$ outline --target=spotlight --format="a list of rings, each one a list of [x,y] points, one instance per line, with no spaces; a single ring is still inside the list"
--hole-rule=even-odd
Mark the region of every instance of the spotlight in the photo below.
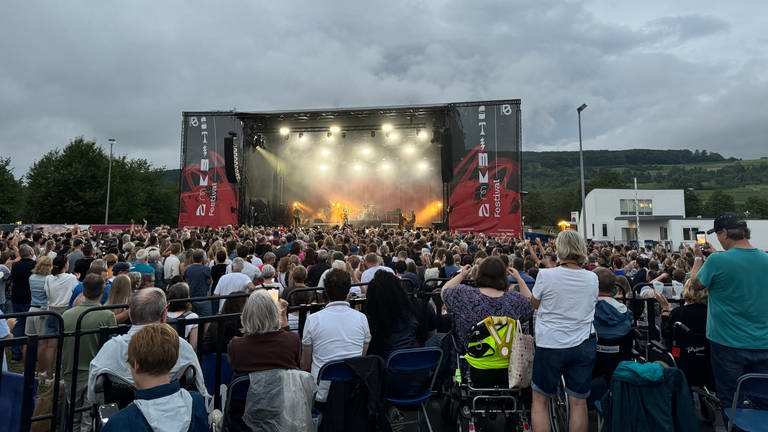
[[[391,166],[388,161],[387,163],[386,161],[380,165],[381,169],[386,171],[390,169],[391,167]]]
[[[293,204],[293,206],[294,208],[299,207],[300,203],[297,201],[296,200]]]
[[[346,132],[342,132],[341,136],[344,140],[346,137]]]
[[[387,132],[386,135],[387,138],[392,139],[396,139],[400,136],[395,132]]]
[[[403,151],[407,154],[411,154],[415,153],[415,149],[413,146],[409,145],[405,147]]]
[[[328,133],[327,131],[326,137],[329,139],[333,138],[332,137],[332,133],[330,130]]]
[[[304,137],[304,133],[302,132],[300,132],[298,136],[300,140],[302,140],[306,137]]]
[[[321,152],[322,155],[325,156],[331,155],[330,154],[330,150],[328,149],[322,149]]]
[[[338,126],[334,125],[329,128],[330,133],[331,133],[335,134],[340,132],[341,130],[342,129]]]
[[[321,164],[319,167],[320,171],[324,172],[328,170],[328,166],[324,164]]]
[[[370,135],[373,139],[376,135],[376,132],[373,130],[371,130]]]
[[[286,136],[290,134],[290,129],[286,127],[281,127],[279,130],[280,135]]]
[[[393,130],[393,128],[392,124],[386,123],[382,125],[382,130],[385,132],[389,132]]]
[[[437,202],[437,206],[438,208],[442,208],[443,205],[442,202]]]
[[[417,168],[420,170],[426,170],[428,169],[428,165],[426,161],[422,161],[417,164]]]
[[[418,131],[417,129],[417,134],[416,134],[419,139],[423,140],[427,138],[427,132],[420,129]]]
[[[372,151],[369,147],[363,147],[361,150],[362,154],[368,156],[366,155],[370,155]]]
[[[362,169],[362,165],[358,163],[353,165],[353,169],[356,171],[361,171]]]

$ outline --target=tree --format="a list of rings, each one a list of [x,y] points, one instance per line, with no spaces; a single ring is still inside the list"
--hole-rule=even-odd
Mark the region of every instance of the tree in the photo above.
[[[700,197],[696,193],[696,192],[690,189],[685,189],[684,194],[685,212],[687,217],[694,217],[702,215],[702,203]]]
[[[611,169],[601,169],[597,176],[585,182],[585,193],[588,194],[593,189],[627,189],[627,184],[619,171]]]
[[[748,211],[749,218],[757,219],[768,218],[768,198],[760,196],[750,196],[745,200],[744,207],[744,211],[746,215]]]
[[[23,196],[23,189],[21,181],[16,179],[13,174],[13,169],[10,165],[11,161],[10,158],[4,158],[0,157],[0,223],[13,223],[21,219],[21,204]]]
[[[31,221],[39,223],[100,223],[104,220],[109,162],[108,154],[94,142],[78,137],[70,142],[63,150],[52,150],[34,164],[27,175],[28,192],[27,211]],[[155,169],[144,159],[129,160],[125,156],[113,158],[110,200],[110,223],[126,223],[131,219],[139,220],[146,218],[153,223],[175,223],[178,205],[177,187],[171,186],[162,180],[162,170]]]
[[[736,208],[734,197],[718,189],[713,192],[706,201],[706,207],[703,212],[705,217],[715,217],[726,212],[734,212]]]

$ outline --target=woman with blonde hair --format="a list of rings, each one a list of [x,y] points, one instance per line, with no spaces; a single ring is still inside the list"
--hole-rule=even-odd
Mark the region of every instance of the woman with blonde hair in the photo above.
[[[537,311],[535,326],[536,342],[532,380],[533,395],[532,412],[532,427],[537,431],[548,431],[550,426],[549,409],[550,400],[557,392],[561,377],[565,377],[565,388],[568,394],[569,414],[569,430],[575,432],[586,431],[588,427],[587,405],[586,400],[590,394],[592,373],[596,355],[596,337],[593,322],[599,289],[598,276],[584,267],[587,259],[587,248],[581,233],[570,230],[560,232],[555,242],[555,250],[558,260],[558,266],[554,268],[540,269],[532,293],[524,283],[519,284],[521,293],[530,299],[533,306]]]
[[[29,278],[29,284],[31,295],[31,300],[29,312],[36,312],[48,310],[48,298],[45,289],[45,284],[47,276],[51,274],[52,263],[52,259],[47,256],[39,256]],[[41,337],[56,334],[57,330],[56,321],[45,315],[28,317],[25,332],[26,336],[36,335]],[[55,339],[44,339],[39,341],[37,367],[39,372],[45,373],[47,377],[52,377],[52,372],[54,349],[50,349],[51,345],[55,346]]]
[[[130,277],[125,274],[120,274],[114,278],[111,284],[109,294],[105,305],[114,305],[127,304],[132,293],[132,282]],[[128,322],[129,318],[128,309],[114,309],[112,310],[115,315],[116,323],[120,324]]]

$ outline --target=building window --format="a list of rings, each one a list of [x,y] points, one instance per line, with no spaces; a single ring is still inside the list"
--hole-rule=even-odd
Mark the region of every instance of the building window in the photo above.
[[[683,240],[691,241],[696,239],[696,234],[699,230],[698,227],[694,227],[690,228],[683,228]]]
[[[635,215],[636,203],[636,200],[632,199],[620,199],[620,215]],[[653,203],[651,199],[639,199],[636,204],[640,207],[637,212],[640,215],[653,215]]]
[[[668,240],[668,231],[667,227],[659,227],[660,241],[663,241]]]
[[[607,224],[602,224],[602,235],[603,237],[607,237],[608,235],[608,229]]]

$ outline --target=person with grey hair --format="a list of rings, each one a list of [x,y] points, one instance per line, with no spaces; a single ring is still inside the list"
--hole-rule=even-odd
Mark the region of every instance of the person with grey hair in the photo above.
[[[261,270],[261,275],[259,279],[259,283],[256,285],[257,288],[262,287],[266,289],[278,289],[282,293],[283,288],[281,284],[275,280],[277,274],[276,270],[273,266],[269,264],[265,264]]]
[[[299,369],[300,365],[301,346],[298,334],[289,330],[287,315],[287,302],[281,299],[276,303],[266,290],[256,290],[247,299],[242,314],[243,336],[233,338],[228,346],[229,361],[235,375],[243,375],[248,373],[273,369]]]
[[[738,378],[745,373],[768,373],[768,295],[768,282],[763,271],[768,267],[768,254],[753,246],[750,241],[750,230],[745,219],[741,215],[733,213],[723,213],[716,218],[707,234],[714,234],[725,252],[714,253],[708,241],[702,248],[703,252],[696,248],[691,278],[708,290],[708,316],[705,335],[710,342],[710,355],[717,393],[724,411],[731,406]]]
[[[161,252],[156,248],[149,248],[147,255],[147,264],[154,269],[154,286],[159,287],[157,288],[165,289],[166,287],[164,275],[164,268],[162,260]]]
[[[127,359],[128,345],[132,337],[145,325],[165,322],[167,315],[167,303],[165,294],[161,289],[154,287],[139,290],[133,293],[129,300],[129,314],[132,325],[127,334],[116,336],[105,343],[90,363],[87,393],[87,399],[91,405],[96,400],[95,387],[96,378],[101,374],[108,373],[119,377],[133,385],[133,378],[128,368]],[[195,351],[187,341],[180,337],[179,356],[176,363],[169,373],[171,379],[177,379],[182,372],[188,367],[193,367],[195,372],[195,381],[197,389],[207,400],[209,399],[203,378],[203,374]]]
[[[516,277],[521,294],[529,298],[537,313],[535,324],[536,343],[532,379],[533,398],[532,409],[532,425],[534,430],[549,430],[549,400],[555,395],[562,376],[565,377],[565,388],[568,394],[570,431],[586,431],[588,427],[587,405],[586,400],[590,394],[593,367],[596,356],[596,336],[593,325],[599,286],[597,274],[583,268],[587,260],[587,247],[581,234],[570,229],[559,233],[555,243],[559,266],[552,268],[539,270],[532,293],[514,268],[510,270]]]
[[[231,268],[231,273],[224,274],[220,277],[213,294],[216,296],[226,296],[236,292],[252,291],[256,288],[249,276],[242,272],[245,262],[242,257],[237,257],[232,261]],[[219,307],[219,314],[225,303],[222,301]]]

